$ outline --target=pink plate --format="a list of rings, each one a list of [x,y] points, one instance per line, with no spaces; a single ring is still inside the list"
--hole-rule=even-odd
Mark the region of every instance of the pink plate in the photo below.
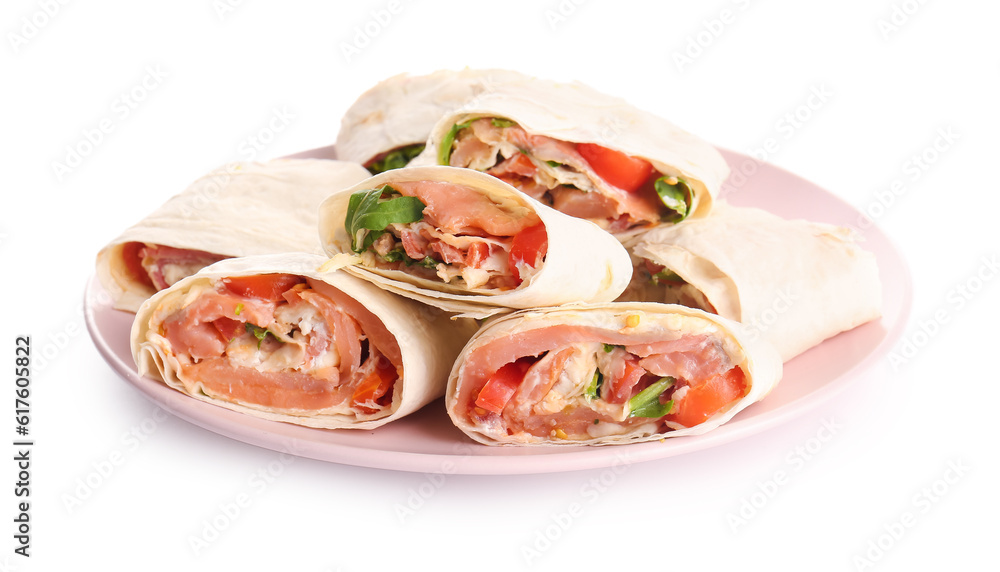
[[[190,398],[151,378],[139,376],[130,353],[129,334],[134,315],[112,309],[105,291],[95,277],[88,285],[85,300],[87,327],[101,355],[121,377],[167,411],[206,429],[257,446],[316,459],[358,466],[409,471],[472,474],[525,474],[590,469],[663,458],[704,449],[744,438],[782,423],[829,400],[887,353],[901,334],[910,310],[912,294],[910,275],[903,259],[887,237],[875,226],[863,225],[864,247],[876,254],[883,284],[883,318],[832,338],[785,364],[784,379],[766,399],[745,409],[724,425],[704,435],[666,439],[662,441],[607,447],[574,446],[546,448],[491,447],[473,442],[451,424],[440,398],[415,414],[375,430],[324,430],[259,419]],[[760,207],[787,218],[800,218],[858,228],[861,214],[834,195],[793,174],[733,152],[722,151],[734,172],[721,193],[732,204]],[[300,157],[332,157],[331,147],[300,153]],[[740,178],[740,169],[749,176]]]

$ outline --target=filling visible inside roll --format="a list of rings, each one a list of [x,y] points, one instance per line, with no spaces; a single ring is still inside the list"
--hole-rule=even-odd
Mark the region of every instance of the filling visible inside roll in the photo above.
[[[185,278],[194,274],[204,267],[229,257],[198,250],[173,248],[168,246],[137,242],[128,242],[121,246],[121,255],[130,278],[136,282],[157,291],[162,290]]]
[[[549,440],[584,440],[624,434],[655,434],[692,427],[729,408],[750,391],[746,375],[718,335],[710,332],[630,335],[617,330],[582,325],[560,324],[510,334],[482,345],[468,353],[458,382],[457,415],[485,434],[501,440],[527,441],[539,438]]]
[[[415,157],[423,151],[426,145],[425,143],[417,143],[415,144],[401,146],[379,154],[367,161],[364,166],[368,171],[374,175],[387,171],[404,167]]]
[[[352,241],[352,249],[360,255],[365,266],[387,270],[399,270],[425,279],[447,283],[460,282],[468,289],[507,290],[515,288],[538,272],[544,262],[548,244],[546,230],[538,215],[529,208],[513,200],[496,199],[463,185],[434,181],[397,182],[374,189],[360,191],[351,195],[344,227]]]
[[[269,274],[218,279],[209,284],[196,284],[185,294],[166,299],[152,315],[147,340],[161,349],[165,355],[177,360],[177,376],[189,393],[201,392],[219,400],[291,414],[322,412],[373,414],[390,407],[396,382],[403,376],[402,358],[398,342],[378,318],[357,301],[325,282],[287,274]]]
[[[658,172],[649,161],[593,143],[575,143],[528,133],[515,122],[499,117],[483,117],[454,125],[440,143],[438,161],[442,165],[471,168],[494,175],[536,199],[568,215],[590,220],[611,232],[621,232],[637,226],[665,222],[679,222],[690,214],[693,199],[690,185],[676,174]]]
[[[688,307],[700,309],[715,314],[719,314],[717,310],[700,290],[669,269],[648,259],[643,258],[641,263],[634,267],[630,284],[617,301],[645,301],[672,304],[678,304]]]

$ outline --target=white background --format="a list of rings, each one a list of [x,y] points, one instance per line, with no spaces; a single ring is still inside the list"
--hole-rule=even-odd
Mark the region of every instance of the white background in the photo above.
[[[611,566],[649,569],[886,570],[983,569],[996,566],[998,492],[996,326],[1000,282],[985,261],[1000,254],[996,177],[1000,59],[996,3],[899,0],[808,2],[785,0],[638,3],[619,0],[455,3],[425,1],[283,2],[209,0],[162,3],[13,0],[3,4],[0,249],[4,314],[0,354],[14,362],[14,336],[26,334],[53,358],[33,377],[32,557],[13,555],[14,448],[0,462],[1,570],[111,569],[176,570],[266,569],[311,571],[401,569],[423,562],[447,569],[599,569]],[[342,113],[360,92],[389,75],[467,66],[509,68],[558,79],[578,79],[664,116],[720,146],[747,152],[776,137],[781,147],[765,159],[821,185],[872,216],[903,252],[913,272],[914,307],[903,341],[920,342],[914,356],[901,366],[884,358],[837,398],[786,424],[732,444],[608,473],[608,469],[524,476],[449,476],[405,519],[398,510],[430,487],[428,476],[297,459],[262,491],[247,484],[277,453],[227,439],[174,418],[151,422],[155,407],[104,364],[84,329],[81,302],[98,251],[104,244],[207,170],[231,160],[278,156],[333,143]],[[208,548],[196,552],[189,541],[242,490],[253,499]],[[53,168],[103,120],[108,132],[70,173]],[[295,118],[251,158],[247,140],[269,124],[277,109]],[[82,503],[66,500],[118,450],[124,457]],[[13,435],[13,366],[4,373],[0,434]],[[126,433],[153,426],[139,447],[125,446]],[[806,120],[790,133],[779,122],[797,110]],[[143,100],[125,108],[121,97],[135,89]],[[958,305],[958,287],[977,289]],[[780,470],[789,476],[775,491],[772,480]],[[933,158],[915,171],[913,156]],[[796,452],[809,445],[815,452],[806,460]],[[743,508],[747,523],[733,521]]]

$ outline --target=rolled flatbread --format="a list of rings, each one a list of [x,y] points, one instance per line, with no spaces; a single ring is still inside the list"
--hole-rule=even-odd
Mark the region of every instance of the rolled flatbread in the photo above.
[[[139,309],[131,333],[131,348],[140,374],[158,378],[173,388],[199,400],[258,417],[318,428],[374,428],[406,415],[442,395],[449,370],[461,348],[477,327],[471,320],[450,320],[444,313],[394,295],[343,272],[319,274],[315,269],[327,259],[315,254],[281,254],[229,259],[218,262],[154,295]]]
[[[448,412],[454,424],[474,440],[491,445],[601,445],[631,443],[707,432],[731,419],[739,411],[767,395],[779,381],[782,371],[781,359],[768,343],[751,339],[741,325],[721,317],[681,306],[650,303],[613,303],[520,311],[486,323],[467,344],[452,370],[445,399]]]
[[[480,70],[467,68],[462,70],[442,70],[425,75],[400,74],[382,81],[361,95],[344,114],[336,141],[337,157],[362,164],[374,174],[404,166],[423,150],[432,127],[446,113],[496,88],[499,84],[524,80],[528,77],[514,71],[493,69]]]
[[[350,162],[315,159],[278,159],[262,163],[232,163],[205,175],[112,241],[98,253],[96,265],[99,279],[112,298],[115,309],[133,312],[151,295],[208,265],[224,258],[284,252],[322,252],[316,233],[318,204],[329,194],[366,178],[369,174],[362,166]]]
[[[611,301],[628,285],[632,270],[628,253],[618,241],[592,223],[564,215],[532,199],[497,178],[473,170],[439,166],[402,168],[382,173],[329,197],[320,207],[320,234],[324,249],[332,258],[330,267],[341,267],[386,289],[451,312],[459,312],[471,317],[483,317],[512,308],[525,308],[585,301]]]
[[[658,228],[642,235],[630,249],[636,264],[631,285],[620,299],[678,303],[703,309],[746,324],[751,332],[773,343],[785,362],[832,336],[881,317],[881,284],[875,257],[857,244],[858,237],[850,229],[802,220],[787,220],[756,208],[738,207],[719,203],[711,216],[668,227]]]
[[[425,149],[412,165],[438,164],[477,169],[501,178],[541,202],[567,214],[592,221],[616,235],[628,234],[662,222],[673,223],[689,217],[705,216],[729,171],[726,161],[713,146],[656,115],[637,109],[622,99],[604,94],[579,83],[560,83],[536,78],[526,81],[501,84],[462,107],[443,116],[432,130]]]

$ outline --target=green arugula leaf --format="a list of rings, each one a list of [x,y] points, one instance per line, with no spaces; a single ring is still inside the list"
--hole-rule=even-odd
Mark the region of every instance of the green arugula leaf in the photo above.
[[[600,370],[596,370],[593,379],[586,389],[585,394],[588,399],[598,399],[600,389],[603,384],[603,375]]]
[[[404,167],[415,157],[421,153],[426,147],[426,143],[416,143],[395,149],[387,153],[379,159],[373,162],[366,168],[374,175],[387,171]]]
[[[685,281],[676,273],[668,269],[665,269],[651,276],[651,280],[654,285],[658,285],[663,282],[676,283],[685,283]]]
[[[360,191],[350,195],[345,227],[352,240],[352,250],[357,253],[362,252],[372,244],[377,235],[369,239],[370,231],[383,231],[392,223],[406,224],[422,220],[425,206],[417,197],[396,196],[385,200],[380,200],[384,192],[394,192],[387,184],[379,189]]]
[[[516,123],[512,121],[505,118],[492,118],[491,121],[492,125],[499,128],[504,128],[511,127],[516,125]]]
[[[428,256],[421,260],[413,262],[414,264],[430,269],[436,269],[437,265],[442,262]]]
[[[674,402],[671,400],[665,403],[659,403],[660,396],[667,390],[675,384],[675,378],[667,376],[652,384],[630,399],[628,403],[630,411],[629,417],[659,418],[670,413]]]
[[[617,347],[624,348],[624,346],[619,345],[605,344],[607,343],[603,344],[603,348],[605,353],[610,353]]]
[[[397,262],[401,261],[408,264],[412,264],[412,260],[407,256],[402,248],[396,248],[389,252],[384,255],[380,256],[384,261],[389,262]]]
[[[259,350],[265,337],[269,334],[276,340],[280,342],[276,336],[268,330],[260,327],[246,321],[245,326],[246,331],[252,334],[258,341],[257,347]]]
[[[556,168],[562,166],[563,164],[556,161],[548,160],[550,161],[546,161],[547,165],[551,167]]]
[[[655,181],[654,187],[662,203],[671,211],[663,217],[664,222],[679,222],[685,219],[689,214],[692,192],[689,186],[684,180],[674,177],[661,177]],[[671,180],[675,181],[674,183],[668,182]]]
[[[444,137],[441,142],[438,152],[438,162],[442,165],[449,165],[453,144],[458,133],[462,130],[469,127],[473,120],[471,120],[461,124],[455,124]]]
[[[376,205],[381,195],[381,189],[375,190],[363,191],[354,193],[350,196],[345,221],[345,228],[352,238],[352,249],[358,252],[364,249],[363,242],[361,249],[355,248],[356,228],[352,224],[359,210],[364,211],[369,209]]]
[[[419,260],[416,260],[408,256],[403,248],[398,247],[383,255],[378,255],[381,259],[387,262],[402,262],[407,266],[417,265],[434,270],[437,265],[441,262],[429,256]]]

